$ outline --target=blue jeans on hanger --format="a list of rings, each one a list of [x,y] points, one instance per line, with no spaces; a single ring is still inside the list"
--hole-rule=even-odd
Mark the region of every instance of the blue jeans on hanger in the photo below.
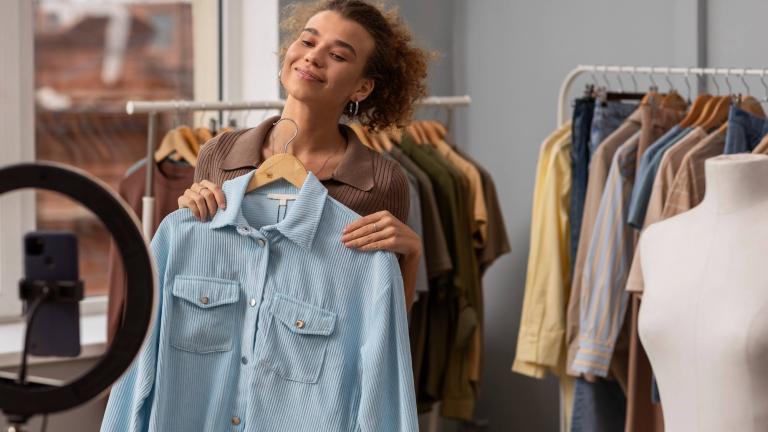
[[[757,145],[768,132],[768,119],[757,117],[733,105],[732,105],[729,112],[728,125],[724,150],[724,154],[731,154],[752,152]]]
[[[591,97],[584,97],[574,100],[572,123],[572,148],[571,152],[572,162],[572,189],[570,213],[571,231],[571,275],[573,271],[572,263],[576,255],[580,235],[581,225],[588,178],[588,172],[590,157],[590,135],[595,105],[595,99]]]
[[[599,378],[593,383],[579,377],[575,383],[573,412],[570,432],[619,432],[624,431],[626,419],[626,398],[621,388],[617,382]]]
[[[633,103],[628,103],[617,101],[607,101],[604,103],[597,102],[595,105],[590,136],[590,155],[594,153],[605,138],[615,131],[637,108],[639,104]]]

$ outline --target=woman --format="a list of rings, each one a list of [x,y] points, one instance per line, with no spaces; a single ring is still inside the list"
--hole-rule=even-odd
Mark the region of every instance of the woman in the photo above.
[[[345,228],[341,238],[346,246],[364,251],[385,250],[399,254],[407,305],[413,301],[418,262],[422,252],[420,238],[403,222],[407,219],[409,201],[407,180],[398,166],[362,145],[351,130],[339,123],[343,114],[375,130],[403,124],[410,118],[413,102],[425,94],[423,80],[426,75],[427,53],[410,45],[410,34],[394,13],[385,13],[379,8],[359,0],[324,0],[315,3],[289,6],[283,28],[295,34],[294,40],[281,50],[280,81],[288,96],[281,117],[293,119],[299,126],[298,134],[291,142],[289,150],[322,181],[331,196],[363,216]],[[199,220],[209,220],[219,207],[227,206],[220,185],[226,180],[245,174],[274,153],[280,153],[296,131],[290,121],[272,125],[278,118],[272,118],[251,129],[223,134],[202,147],[195,174],[195,183],[178,199],[179,207],[188,207]]]

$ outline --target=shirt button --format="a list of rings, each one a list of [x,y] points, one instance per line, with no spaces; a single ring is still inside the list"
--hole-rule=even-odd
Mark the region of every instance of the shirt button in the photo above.
[[[302,320],[297,320],[295,324],[295,326],[299,329],[303,329],[305,326],[305,322]]]
[[[251,307],[255,307],[257,303],[256,299],[255,298],[251,298],[249,302],[249,304]]]
[[[207,296],[203,296],[200,298],[200,302],[205,305],[207,305],[209,302],[209,298]]]
[[[260,238],[257,241],[259,246],[264,247],[266,245],[266,241],[264,239]]]
[[[241,362],[244,366],[245,365],[248,363],[248,359],[244,356],[242,356],[241,358]]]
[[[231,423],[234,425],[239,425],[240,423],[241,422],[239,417],[235,416],[233,418],[232,416]]]

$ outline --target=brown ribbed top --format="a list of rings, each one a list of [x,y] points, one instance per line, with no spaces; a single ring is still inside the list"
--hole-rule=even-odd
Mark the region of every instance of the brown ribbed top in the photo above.
[[[387,210],[405,224],[409,210],[409,191],[407,178],[398,165],[364,146],[350,128],[340,124],[340,130],[347,138],[348,145],[341,160],[332,174],[328,177],[319,179],[328,190],[331,197],[363,216],[383,210]],[[262,148],[266,137],[273,124],[279,117],[275,116],[252,128],[224,133],[214,138],[201,147],[193,181],[199,182],[205,179],[219,185],[225,181],[248,173],[262,162]]]

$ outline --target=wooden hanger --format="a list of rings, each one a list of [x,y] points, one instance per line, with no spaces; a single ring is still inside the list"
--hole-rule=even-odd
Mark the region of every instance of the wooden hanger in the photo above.
[[[375,141],[373,136],[361,124],[354,122],[356,123],[350,123],[349,126],[354,132],[360,141],[367,147],[371,149],[380,153],[382,152],[382,149],[378,146],[378,142]]]
[[[682,127],[688,127],[693,126],[698,119],[701,115],[704,109],[707,102],[713,98],[713,96],[709,94],[700,94],[694,101],[685,117],[679,124]]]
[[[755,148],[752,153],[755,154],[764,154],[768,155],[768,134],[761,139],[761,140]]]
[[[390,139],[390,138],[387,132],[382,131],[376,134],[376,138],[383,149],[388,152],[391,151],[394,145]]]
[[[714,109],[713,113],[703,123],[698,126],[706,130],[711,130],[721,125],[727,121],[731,105],[731,96],[723,96],[718,102]]]
[[[278,180],[283,179],[289,182],[297,188],[301,189],[308,175],[308,172],[300,160],[291,154],[287,153],[288,145],[295,139],[299,132],[298,126],[294,120],[287,118],[281,118],[273,123],[273,127],[283,120],[292,122],[296,128],[295,134],[284,146],[283,153],[275,154],[266,159],[259,167],[253,175],[246,189],[247,193]]]
[[[154,154],[154,158],[155,162],[159,162],[168,157],[175,152],[175,145],[172,136],[175,132],[174,128],[166,133],[162,140],[160,145],[157,149]]]
[[[434,124],[434,122],[428,121],[423,121],[422,124],[425,131],[430,142],[433,143],[440,142],[444,140],[444,136],[438,129]]]
[[[698,127],[706,122],[706,121],[713,113],[716,107],[721,100],[723,96],[712,96],[705,104],[699,116],[694,121],[691,127]]]
[[[740,96],[739,101],[739,108],[757,117],[766,118],[766,115],[762,107],[762,103],[752,96],[747,96]]]
[[[660,107],[665,108],[678,110],[683,111],[688,107],[688,103],[678,92],[673,89],[665,95],[661,99]]]
[[[181,152],[182,154],[193,155],[196,161],[199,152],[200,144],[198,139],[193,130],[189,126],[183,125],[178,128],[181,134],[183,141],[178,144],[181,147],[185,147]]]
[[[438,121],[433,120],[431,121],[430,121],[439,132],[444,139],[448,135],[448,131],[446,126],[440,122]]]
[[[406,128],[406,129],[411,135],[414,139],[417,144],[425,144],[428,140],[425,134],[419,125],[415,122],[411,122]]]
[[[660,102],[663,96],[663,95],[654,90],[650,90],[652,91],[647,92],[640,102],[640,104],[646,105],[650,104],[652,99],[656,101],[656,104]]]

